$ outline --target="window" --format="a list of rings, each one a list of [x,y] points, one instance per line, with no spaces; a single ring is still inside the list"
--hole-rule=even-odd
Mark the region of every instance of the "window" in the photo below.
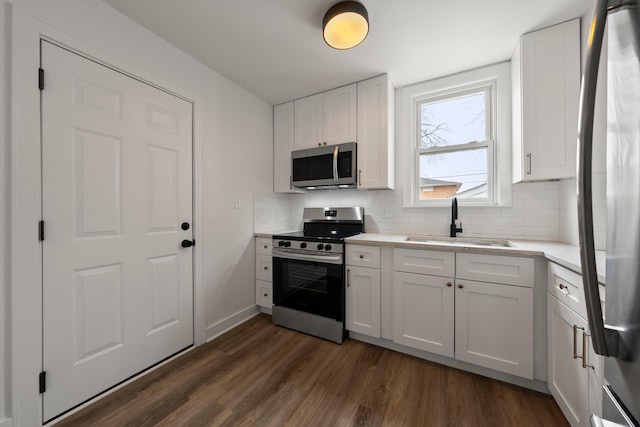
[[[447,204],[449,199],[455,196],[466,204],[489,205],[510,203],[511,150],[510,143],[510,72],[508,64],[499,64],[403,88],[401,106],[401,139],[404,147],[405,167],[404,191],[405,195],[405,206],[424,206]]]

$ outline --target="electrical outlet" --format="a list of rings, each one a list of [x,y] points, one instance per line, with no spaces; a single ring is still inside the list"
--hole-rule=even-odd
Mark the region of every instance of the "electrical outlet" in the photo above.
[[[386,207],[382,207],[381,210],[381,217],[384,218],[389,218],[393,217],[393,207],[388,206]]]
[[[242,203],[241,199],[237,198],[235,200],[234,208],[237,209],[241,209],[242,205]]]

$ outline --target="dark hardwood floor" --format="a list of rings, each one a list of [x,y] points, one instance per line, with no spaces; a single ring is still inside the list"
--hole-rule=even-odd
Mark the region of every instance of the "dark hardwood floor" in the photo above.
[[[59,422],[57,426],[282,426],[519,426],[568,426],[559,408],[550,396],[546,395],[353,340],[339,345],[272,325],[270,316],[261,314],[211,342],[199,347],[66,419]]]

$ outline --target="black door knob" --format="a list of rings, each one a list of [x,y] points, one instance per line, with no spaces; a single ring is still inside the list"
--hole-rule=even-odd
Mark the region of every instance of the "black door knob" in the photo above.
[[[195,241],[185,239],[181,242],[181,246],[185,248],[191,247],[195,245]]]
[[[181,225],[182,230],[186,230],[185,231],[189,229],[190,228],[190,224],[187,222],[183,222]]]

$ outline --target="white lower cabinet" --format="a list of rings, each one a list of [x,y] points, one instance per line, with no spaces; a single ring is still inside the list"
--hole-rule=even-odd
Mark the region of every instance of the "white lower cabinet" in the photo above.
[[[270,238],[256,237],[256,304],[265,308],[272,309],[272,255],[271,251],[272,247],[272,241]]]
[[[406,346],[450,357],[466,362],[529,379],[534,379],[533,347],[534,325],[533,258],[447,252],[396,248],[394,252],[393,295],[393,342]],[[436,274],[419,274],[426,272]]]
[[[573,287],[582,292],[581,276],[569,272],[554,264],[550,264],[549,284],[547,296],[548,382],[549,390],[572,427],[589,427],[591,414],[602,415],[602,357],[595,355],[592,349],[587,320],[558,298],[558,296],[569,303],[574,301],[570,298]],[[571,281],[565,280],[558,282],[558,274],[564,274],[564,278],[571,277]],[[555,296],[558,283],[562,284],[561,293]],[[580,311],[584,311],[584,302],[575,307]]]
[[[370,268],[355,266],[347,266],[346,278],[347,282],[346,287],[346,330],[360,333],[380,339],[380,321],[381,317],[380,302],[380,270],[376,268]]]
[[[377,338],[381,337],[381,285],[380,262],[380,248],[374,246],[352,245],[348,244],[345,249],[346,259],[345,326],[347,330]]]
[[[393,298],[393,341],[399,344],[449,357],[454,357],[454,297],[453,278],[449,278],[396,271],[394,275]]]
[[[533,288],[480,282],[465,280],[456,280],[455,309],[455,358],[460,360],[533,380]]]

